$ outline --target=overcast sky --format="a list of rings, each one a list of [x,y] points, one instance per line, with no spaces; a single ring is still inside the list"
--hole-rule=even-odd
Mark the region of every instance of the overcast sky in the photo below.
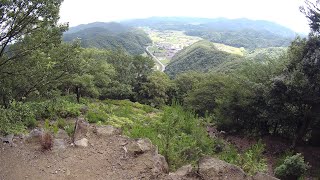
[[[143,18],[155,16],[177,16],[200,17],[214,18],[218,17],[235,18],[246,18],[260,20],[269,20],[288,27],[297,32],[308,32],[309,28],[305,17],[299,10],[299,6],[304,4],[304,0],[64,0],[62,5],[60,14],[61,18],[60,22],[69,22],[72,27],[80,24],[84,24],[97,21],[102,22],[117,21],[126,19]]]

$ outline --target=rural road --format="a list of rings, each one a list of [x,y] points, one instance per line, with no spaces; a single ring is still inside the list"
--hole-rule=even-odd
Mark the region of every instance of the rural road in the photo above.
[[[149,51],[149,47],[150,47],[149,45],[146,49],[146,53],[152,57],[156,63],[157,69],[158,70],[162,72],[164,72],[165,68],[165,65],[156,57]]]

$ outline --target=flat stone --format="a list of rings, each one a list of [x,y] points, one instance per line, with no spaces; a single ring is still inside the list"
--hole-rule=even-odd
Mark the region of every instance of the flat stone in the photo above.
[[[75,141],[75,145],[79,147],[87,147],[88,145],[88,139],[84,138],[83,138],[80,140]]]
[[[7,137],[1,138],[3,142],[3,143],[7,143],[12,144],[13,142],[13,140],[14,134],[8,134],[10,135],[5,136]]]

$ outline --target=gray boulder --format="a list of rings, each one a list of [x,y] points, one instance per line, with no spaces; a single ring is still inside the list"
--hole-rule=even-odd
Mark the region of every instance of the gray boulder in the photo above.
[[[14,134],[10,134],[6,136],[0,139],[3,141],[1,142],[6,143],[13,144],[13,142]]]
[[[88,132],[89,132],[90,125],[87,121],[86,122],[84,118],[80,117],[79,118],[76,122],[77,122],[75,131],[74,136],[74,141],[81,140],[83,138],[87,137]]]
[[[128,151],[129,155],[135,155],[133,156],[137,155],[142,154],[155,149],[150,140],[148,139],[140,139],[133,141],[129,143],[126,147],[127,151]]]
[[[249,178],[243,170],[236,166],[225,162],[215,158],[208,157],[200,160],[199,169],[200,176],[205,180],[217,180],[215,179],[224,180],[244,180]]]

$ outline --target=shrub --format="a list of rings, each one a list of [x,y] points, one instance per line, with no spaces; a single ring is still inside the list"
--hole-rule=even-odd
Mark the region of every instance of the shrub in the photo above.
[[[265,145],[259,141],[258,142],[258,143],[251,146],[241,157],[239,164],[244,171],[251,175],[253,175],[258,172],[263,172],[267,170],[267,164],[265,159],[263,156],[264,148],[265,150]]]
[[[260,140],[258,143],[253,145],[244,152],[242,154],[238,153],[237,149],[233,146],[229,146],[229,148],[225,151],[219,154],[219,158],[229,163],[234,164],[240,167],[247,173],[251,175],[253,175],[258,172],[263,172],[267,170],[267,165],[266,161],[263,157],[263,154],[265,146]]]
[[[188,111],[184,111],[182,107],[178,104],[174,104],[170,107],[165,107],[162,117],[158,120],[140,123],[141,124],[135,123],[132,129],[128,130],[128,135],[135,138],[142,137],[146,137],[150,139],[154,144],[158,146],[160,153],[165,156],[171,170],[175,170],[185,164],[191,163],[195,163],[199,160],[202,155],[208,155],[213,154],[213,140],[208,136],[199,119],[195,115],[194,113]]]
[[[19,102],[15,102],[15,101],[11,103],[10,104],[9,108],[4,108],[0,107],[0,133],[7,134],[18,134],[24,131],[27,127],[31,128],[36,126],[37,122],[35,118],[35,116],[32,110],[28,104],[26,104]]]
[[[58,128],[63,129],[64,129],[64,128],[66,125],[66,120],[61,118],[59,118],[56,123]]]
[[[74,124],[73,123],[69,123],[71,124],[66,124],[68,125],[64,126],[64,129],[67,133],[69,137],[72,137],[74,133]]]
[[[51,149],[53,146],[53,137],[51,133],[47,131],[42,135],[41,139],[41,143],[40,141],[42,149],[42,150],[46,151],[47,150],[51,150]]]
[[[296,153],[298,154],[291,156],[287,156],[284,161],[281,165],[275,168],[275,175],[280,178],[283,179],[297,179],[303,175],[307,170],[309,167],[309,165],[308,164],[304,162],[304,158],[300,153]]]

